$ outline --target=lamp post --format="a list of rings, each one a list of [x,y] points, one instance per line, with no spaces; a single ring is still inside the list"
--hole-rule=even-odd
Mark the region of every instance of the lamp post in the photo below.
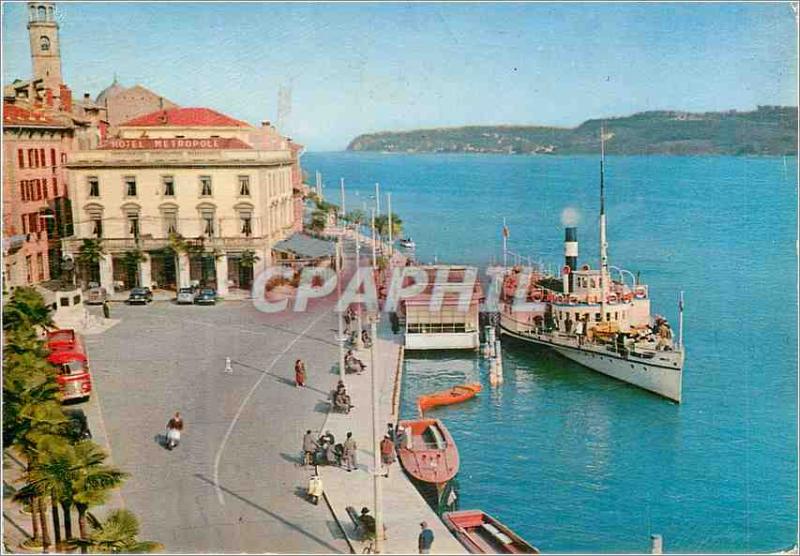
[[[370,352],[371,361],[372,411],[373,446],[374,462],[373,481],[376,534],[375,553],[383,553],[383,528],[381,474],[382,468],[380,449],[380,419],[378,402],[379,398],[376,361],[377,329],[377,314],[370,318],[370,330],[372,341]]]
[[[359,307],[357,313],[357,327],[355,344],[355,348],[359,350],[363,348],[363,343],[361,337],[362,324],[361,307]],[[360,284],[360,231],[357,227],[356,232],[356,276],[357,284]]]
[[[376,231],[375,226],[376,210],[373,208],[371,212],[371,229],[372,251],[372,262],[373,272],[377,268],[376,243]]]
[[[339,351],[339,371],[340,379],[343,383],[345,379],[344,343],[346,339],[343,331],[342,322],[342,307],[340,307],[341,301],[341,282],[343,275],[343,268],[342,237],[340,233],[338,237],[336,250],[337,254],[337,304],[338,312],[336,310],[337,320]]]
[[[389,257],[391,258],[393,255],[393,223],[392,219],[391,196],[390,191],[387,195],[388,224],[388,243]]]

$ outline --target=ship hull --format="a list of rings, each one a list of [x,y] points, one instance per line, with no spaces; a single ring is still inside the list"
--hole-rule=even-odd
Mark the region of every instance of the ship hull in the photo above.
[[[501,323],[501,332],[516,339],[526,342],[549,347],[561,355],[590,369],[679,403],[681,402],[682,380],[682,371],[680,367],[676,368],[663,365],[654,364],[643,361],[607,353],[598,353],[589,349],[559,345],[550,341],[539,339],[515,332],[506,328]]]

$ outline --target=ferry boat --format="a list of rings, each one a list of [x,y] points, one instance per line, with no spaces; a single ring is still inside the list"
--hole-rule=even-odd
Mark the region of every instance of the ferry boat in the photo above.
[[[591,369],[680,403],[682,392],[682,376],[685,354],[682,336],[683,306],[682,292],[679,303],[679,330],[676,342],[668,321],[659,315],[651,316],[649,287],[639,282],[631,272],[609,265],[607,253],[604,172],[604,145],[601,137],[600,182],[600,268],[594,269],[587,264],[578,269],[577,227],[567,227],[565,235],[565,264],[559,277],[546,276],[531,267],[517,266],[503,269],[499,322],[500,333],[522,341],[549,347],[562,355]],[[609,269],[617,269],[618,279],[613,278]]]
[[[408,237],[410,238],[405,238],[398,240],[400,247],[411,250],[415,249],[416,245],[412,238]]]
[[[539,554],[539,550],[530,544],[501,522],[490,515],[480,510],[464,510],[460,511],[447,512],[442,515],[443,522],[470,554]]]

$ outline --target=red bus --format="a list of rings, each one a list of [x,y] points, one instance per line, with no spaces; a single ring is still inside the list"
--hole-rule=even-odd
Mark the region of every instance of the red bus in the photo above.
[[[85,400],[89,398],[92,388],[91,376],[89,370],[88,359],[78,338],[74,331],[68,329],[49,332],[47,344],[50,351],[48,361],[58,369],[57,382],[62,394],[62,401]]]

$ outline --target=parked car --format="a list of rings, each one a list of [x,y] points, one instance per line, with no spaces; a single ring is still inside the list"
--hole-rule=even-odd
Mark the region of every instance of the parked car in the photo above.
[[[107,300],[107,292],[105,288],[98,285],[94,285],[88,289],[85,296],[85,300],[87,304],[101,304]]]
[[[190,304],[194,303],[195,297],[195,289],[190,287],[180,288],[177,293],[176,302],[178,304]]]
[[[151,302],[153,297],[151,290],[146,287],[141,288],[133,288],[130,293],[127,302],[129,304],[146,304]]]
[[[196,295],[194,301],[195,304],[210,304],[212,305],[216,303],[216,290],[205,288],[207,289],[201,289]]]
[[[82,409],[72,408],[62,410],[68,420],[64,425],[67,437],[74,442],[92,438],[92,434],[88,424],[87,417]]]

